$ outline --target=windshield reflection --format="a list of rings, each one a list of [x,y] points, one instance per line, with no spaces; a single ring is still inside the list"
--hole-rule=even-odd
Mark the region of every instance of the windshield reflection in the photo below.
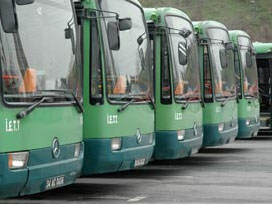
[[[168,30],[169,38],[172,61],[174,85],[173,84],[175,97],[177,101],[188,100],[192,101],[200,99],[200,74],[198,57],[197,50],[197,42],[196,37],[194,33],[192,24],[188,21],[180,17],[172,16],[167,16],[166,19],[167,27],[172,28]],[[183,37],[180,32],[186,32],[186,31],[191,33],[187,38]],[[182,55],[186,58],[187,62],[183,63],[180,62],[180,55]]]
[[[69,90],[75,93],[79,98],[81,93],[80,74],[80,70],[76,62],[75,49],[74,45],[76,45],[75,21],[71,3],[70,1],[57,0],[53,2],[48,0],[36,0],[33,4],[22,6],[17,5],[16,10],[18,17],[19,28],[18,33],[8,34],[3,31],[2,26],[0,26],[1,57],[1,61],[3,88],[3,92],[5,101],[10,103],[15,102],[30,102],[35,100],[35,96],[39,97],[43,95],[45,90]],[[66,39],[64,29],[69,28],[71,39]]]
[[[234,97],[236,96],[236,87],[234,75],[234,58],[233,51],[229,50],[226,50],[225,45],[225,43],[231,42],[228,34],[225,30],[218,28],[209,28],[207,31],[208,36],[210,40],[210,48],[213,73],[215,95],[217,98]],[[225,67],[222,66],[222,62],[220,56],[220,52],[225,53],[226,61],[227,66]]]
[[[132,22],[132,28],[125,31],[120,31],[120,50],[115,51],[109,50],[109,46],[105,30],[109,22],[116,21],[114,18],[105,18],[103,19],[105,27],[103,27],[104,42],[106,51],[105,53],[106,63],[106,70],[107,92],[109,100],[114,101],[126,101],[139,96],[144,99],[153,93],[152,80],[152,68],[150,58],[151,55],[149,41],[146,28],[145,26],[144,15],[140,7],[128,1],[120,0],[104,0],[99,3],[102,10],[114,12],[118,13],[119,18],[131,18]],[[110,16],[109,14],[103,13],[104,17]]]
[[[244,95],[250,97],[259,95],[258,94],[258,80],[257,69],[256,58],[254,54],[252,53],[253,51],[253,47],[252,43],[250,39],[246,37],[238,37],[238,42],[240,55],[242,71],[243,75],[243,87]],[[248,67],[246,61],[246,57],[247,53],[250,53],[252,56],[252,61],[253,63],[251,67]]]

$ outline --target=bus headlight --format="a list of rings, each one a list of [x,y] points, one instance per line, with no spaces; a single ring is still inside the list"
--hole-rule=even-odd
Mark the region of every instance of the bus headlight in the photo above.
[[[179,130],[181,131],[177,131],[177,139],[180,141],[184,140],[185,136],[185,130]]]
[[[250,120],[248,120],[250,119],[246,120],[246,126],[249,126],[250,124]]]
[[[218,130],[219,132],[223,132],[224,130],[224,123],[222,123],[218,125]]]
[[[81,143],[79,143],[75,145],[75,148],[74,157],[77,158],[80,156],[81,148]]]
[[[29,152],[18,152],[14,153],[9,153],[8,156],[8,164],[10,169],[18,169],[26,167],[28,160],[29,156]]]
[[[113,138],[111,142],[111,149],[112,151],[116,151],[121,150],[121,148],[122,138]]]
[[[150,134],[149,141],[150,144],[153,144],[154,136],[153,134]]]

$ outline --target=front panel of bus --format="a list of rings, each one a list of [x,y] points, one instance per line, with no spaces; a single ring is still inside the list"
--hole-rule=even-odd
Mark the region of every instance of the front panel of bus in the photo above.
[[[156,53],[154,61],[155,65],[156,101],[156,145],[154,155],[154,159],[174,159],[186,157],[197,152],[202,145],[202,113],[200,87],[200,74],[197,51],[197,42],[196,37],[193,32],[193,27],[190,20],[178,14],[174,15],[175,9],[165,9],[161,8],[158,12],[164,20],[161,25],[157,25],[158,29],[152,34],[153,37],[154,51]],[[179,34],[182,32],[187,32],[187,36]],[[150,12],[146,9],[146,13]]]
[[[84,53],[85,65],[84,84],[85,88],[84,93],[84,105],[85,109],[84,122],[85,158],[83,173],[88,174],[110,172],[129,169],[144,165],[149,161],[153,153],[154,143],[154,126],[153,91],[151,59],[149,41],[147,30],[142,9],[137,1],[115,0],[102,0],[90,3],[86,3],[85,8],[96,18],[89,18],[84,21]],[[118,25],[119,32],[115,33],[118,37],[120,41],[120,45],[112,43],[112,38],[113,34],[110,30]],[[124,27],[120,25],[122,19],[129,23]],[[99,12],[92,9],[97,8],[104,11]],[[117,13],[119,19],[116,20]]]
[[[0,114],[1,118],[0,153],[0,197],[6,197],[37,193],[72,183],[80,173],[83,161],[82,127],[83,123],[82,115],[75,106],[74,96],[81,98],[80,67],[77,60],[76,38],[74,12],[70,1],[35,0],[33,4],[23,5],[15,4],[18,21],[18,30],[10,33],[6,32],[3,25],[11,20],[1,16],[0,36],[1,76],[1,95]],[[73,38],[65,38],[65,29]],[[5,5],[1,1],[0,6],[1,10]]]
[[[218,27],[210,27],[203,31],[207,33],[206,37],[200,37],[200,61],[202,62],[203,80],[203,91],[205,106],[203,116],[204,136],[203,147],[222,145],[231,142],[236,138],[238,129],[237,122],[236,88],[235,84],[234,75],[233,51],[227,48],[227,44],[230,41],[228,33],[225,29]]]
[[[239,129],[237,138],[249,138],[257,135],[258,133],[260,123],[259,122],[259,118],[260,106],[258,96],[258,79],[257,72],[256,59],[253,51],[253,47],[251,42],[249,38],[245,36],[237,36],[237,44],[235,52],[235,62],[236,78],[237,86],[238,108],[238,123]]]

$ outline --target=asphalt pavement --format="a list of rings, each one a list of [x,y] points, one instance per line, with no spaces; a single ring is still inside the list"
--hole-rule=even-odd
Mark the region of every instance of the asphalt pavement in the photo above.
[[[205,149],[190,158],[168,161],[160,161],[153,162],[147,166],[134,170],[78,179],[76,183],[66,187],[35,195],[14,199],[0,200],[0,203],[33,203],[37,204],[66,203],[150,203],[272,203],[272,137],[267,136],[259,137],[247,140],[239,140],[225,146]]]

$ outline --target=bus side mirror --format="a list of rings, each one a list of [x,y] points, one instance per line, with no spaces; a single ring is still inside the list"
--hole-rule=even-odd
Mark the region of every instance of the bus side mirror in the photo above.
[[[20,6],[34,3],[34,0],[5,0],[0,0],[0,17],[2,25],[4,32],[9,33],[16,33],[18,29],[18,21],[17,16],[15,10],[15,1],[16,1],[16,4]]]
[[[192,31],[189,30],[184,28],[185,29],[183,29],[179,32],[179,36],[180,35],[186,39],[187,38],[192,34]]]
[[[0,16],[2,24],[2,25],[4,32],[9,33],[16,33],[18,28],[18,25],[17,16],[15,12],[15,4],[13,0],[0,0]]]
[[[179,64],[182,65],[186,65],[187,63],[187,44],[183,42],[180,42],[178,45],[178,50]]]
[[[132,27],[132,22],[131,18],[126,18],[122,19],[119,19],[119,30],[122,31],[130,30]]]
[[[228,64],[226,50],[225,49],[221,49],[219,52],[220,58],[221,66],[223,69],[228,67]]]
[[[109,44],[109,46],[110,50],[114,50],[116,51],[120,49],[120,39],[118,23],[116,22],[109,22],[107,25],[107,33]]]

